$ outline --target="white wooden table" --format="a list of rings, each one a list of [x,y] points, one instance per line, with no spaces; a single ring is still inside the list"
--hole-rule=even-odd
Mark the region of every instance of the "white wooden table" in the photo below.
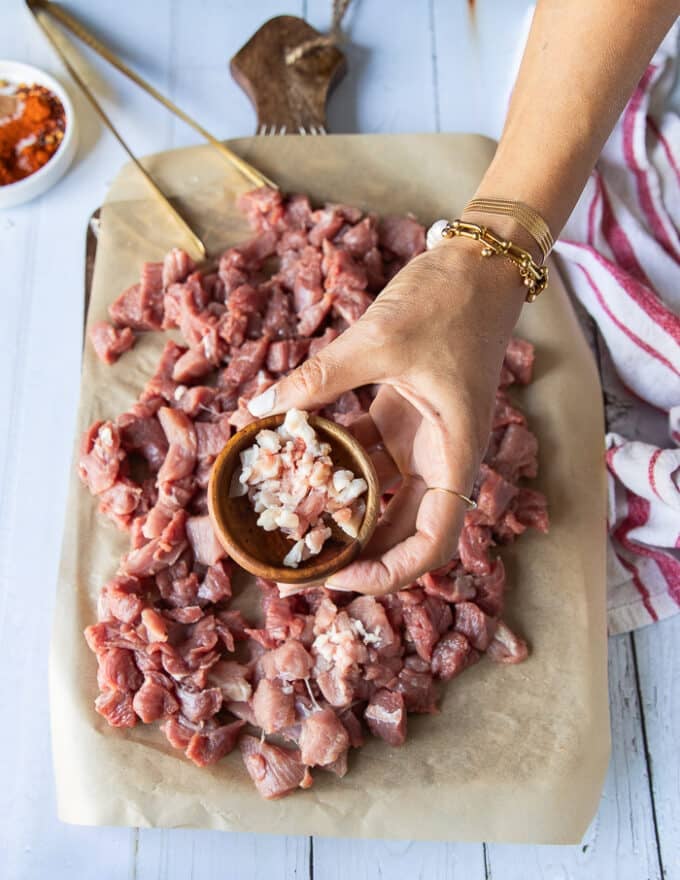
[[[680,878],[680,766],[677,733],[680,726],[680,618],[610,641],[613,756],[599,812],[580,847],[541,847],[334,840],[174,830],[94,829],[63,825],[56,819],[49,744],[47,693],[47,658],[79,382],[85,225],[124,157],[73,87],[81,128],[81,142],[75,167],[59,186],[37,202],[0,214],[0,681],[0,880],[200,878],[248,879],[409,877],[515,880],[635,880]],[[348,18],[350,71],[331,103],[330,128],[336,132],[465,130],[497,135],[524,28],[525,0],[478,3],[473,25],[466,0],[360,0]],[[228,75],[227,61],[265,19],[279,13],[303,14],[320,29],[329,25],[329,0],[100,0],[93,4],[78,0],[66,4],[117,47],[146,76],[221,137],[253,133],[254,117],[247,101]],[[135,150],[143,153],[196,142],[194,133],[98,63],[100,91]],[[0,56],[38,64],[69,82],[20,0],[1,0],[0,5]],[[491,86],[499,81],[507,84],[499,94]]]

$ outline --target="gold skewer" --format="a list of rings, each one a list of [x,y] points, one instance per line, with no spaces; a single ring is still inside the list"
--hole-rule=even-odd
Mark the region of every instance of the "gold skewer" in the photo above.
[[[91,91],[58,44],[50,30],[39,14],[40,5],[27,0],[27,4],[38,24],[66,67],[71,76],[83,92],[102,121],[110,131],[144,178],[156,196],[163,202],[178,224],[190,238],[196,250],[204,259],[207,255],[207,250],[203,241],[161,190],[127,145]]]
[[[267,177],[232,151],[174,103],[159,92],[149,83],[128,66],[111,50],[94,36],[69,13],[58,5],[47,0],[27,0],[29,6],[42,9],[57,20],[66,28],[94,51],[141,88],[148,94],[181,119],[196,131],[215,148],[255,186],[267,186],[278,190],[277,185]]]

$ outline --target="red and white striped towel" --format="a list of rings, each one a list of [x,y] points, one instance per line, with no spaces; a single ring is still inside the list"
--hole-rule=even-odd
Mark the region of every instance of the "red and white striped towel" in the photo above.
[[[609,517],[608,616],[610,633],[626,632],[680,611],[680,308],[680,118],[667,107],[676,76],[680,25],[676,23],[653,58],[608,142],[555,250],[564,279],[597,324],[603,342],[601,364],[607,414],[606,460],[609,473]]]

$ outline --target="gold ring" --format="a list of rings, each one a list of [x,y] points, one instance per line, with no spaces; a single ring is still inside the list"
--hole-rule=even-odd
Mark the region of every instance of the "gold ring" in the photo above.
[[[442,487],[425,487],[425,494],[429,491],[442,491],[454,495],[464,502],[469,508],[471,510],[477,509],[478,505],[472,498],[460,492]],[[422,477],[418,475],[409,473],[402,473],[402,479],[412,479],[424,482]]]
[[[427,487],[425,492],[434,491],[442,491],[453,495],[466,503],[470,510],[477,509],[478,505],[473,499],[462,493],[442,487]]]

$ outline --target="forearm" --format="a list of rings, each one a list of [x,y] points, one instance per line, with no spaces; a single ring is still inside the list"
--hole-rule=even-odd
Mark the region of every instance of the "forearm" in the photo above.
[[[539,0],[499,146],[493,161],[478,190],[477,196],[510,198],[530,205],[544,217],[556,238],[579,197],[601,149],[654,52],[680,11],[678,0],[595,0]]]

